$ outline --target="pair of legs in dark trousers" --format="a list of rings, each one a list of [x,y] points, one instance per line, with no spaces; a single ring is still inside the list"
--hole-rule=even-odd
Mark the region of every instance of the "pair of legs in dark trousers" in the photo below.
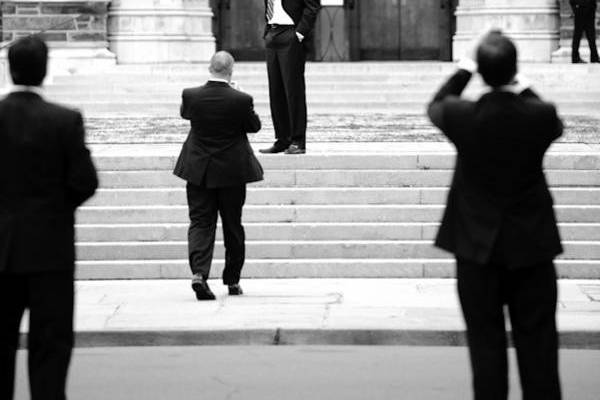
[[[188,234],[188,240],[189,260],[192,273],[202,275],[203,279],[208,279],[212,262],[217,222],[217,215],[221,216],[225,249],[225,266],[222,277],[224,285],[238,284],[245,257],[245,235],[241,220],[242,216],[242,208],[245,202],[246,194],[246,184],[231,187],[213,188],[206,188],[188,183],[186,188],[189,211],[190,223]]]
[[[305,79],[304,75],[305,71],[306,53],[303,45],[299,40],[293,27],[281,26],[277,28],[270,28],[267,32],[265,37],[270,105],[276,140],[276,146],[283,148],[293,143],[305,149],[307,121],[307,113]]]
[[[504,304],[508,307],[512,329],[512,337],[516,350],[520,377],[524,400],[559,400],[561,396],[558,368],[558,338],[555,319],[557,296],[556,272],[552,261],[524,268],[509,270],[504,265],[492,263],[483,265],[457,258],[457,280],[459,297],[467,327],[467,335],[472,368],[475,400],[506,400],[508,393],[507,341],[505,327]]]
[[[74,340],[73,331],[73,317],[74,291],[73,272],[55,272],[20,274],[0,273],[0,314],[2,321],[0,332],[0,399],[7,400],[13,399],[16,353],[19,343],[19,327],[25,309],[29,308],[28,365],[31,400],[66,400],[65,389],[68,369]]]
[[[575,18],[574,19],[574,26],[572,46],[572,61],[575,62],[581,60],[579,53],[580,44],[583,33],[585,33],[590,49],[590,57],[592,62],[596,62],[600,61],[596,44],[595,13],[595,9],[587,8],[575,8],[574,11]]]

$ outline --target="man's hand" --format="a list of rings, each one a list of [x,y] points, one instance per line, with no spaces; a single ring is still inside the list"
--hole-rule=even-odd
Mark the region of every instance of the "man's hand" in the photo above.
[[[472,73],[476,72],[478,67],[476,62],[477,58],[477,51],[480,45],[486,36],[493,32],[499,32],[501,31],[495,28],[486,30],[481,34],[473,39],[467,49],[463,57],[458,64],[458,68],[466,70]]]
[[[300,34],[302,33],[296,32],[296,36],[297,36],[299,42],[302,42],[304,39],[304,35]]]
[[[236,81],[230,81],[229,84],[233,89],[240,91],[241,89],[241,88],[238,82]]]

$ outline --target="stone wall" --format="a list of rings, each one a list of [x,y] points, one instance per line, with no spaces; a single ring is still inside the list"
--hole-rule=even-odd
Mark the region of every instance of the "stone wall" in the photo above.
[[[100,70],[105,69],[115,64],[115,56],[108,51],[107,28],[107,19],[109,0],[1,0],[2,45],[7,46],[12,41],[18,38],[41,32],[50,47],[49,79],[56,73],[71,73],[84,70]],[[6,79],[0,79],[0,86],[6,83]],[[0,59],[5,59],[5,51],[0,54]]]
[[[453,44],[453,50],[454,58],[461,58],[473,40],[479,36],[483,31],[492,28],[499,28],[514,40],[519,50],[520,59],[524,61],[537,62],[549,62],[553,52],[559,48],[560,17],[558,0],[460,0],[456,13],[457,29]]]
[[[107,47],[107,31],[106,27],[108,0],[76,1],[29,1],[25,0],[15,1],[6,0],[2,2],[2,41],[6,43],[15,39],[45,30],[43,36],[47,41],[67,47],[88,47],[92,45],[96,47]]]
[[[214,52],[216,45],[215,39],[212,34],[212,20],[213,14],[207,0],[113,0],[110,8],[108,24],[110,48],[117,56],[118,62],[123,64],[140,63],[207,62]]]

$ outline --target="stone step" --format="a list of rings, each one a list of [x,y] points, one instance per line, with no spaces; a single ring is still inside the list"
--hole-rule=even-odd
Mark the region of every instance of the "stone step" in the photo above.
[[[241,275],[245,278],[411,278],[454,278],[455,264],[452,258],[428,259],[356,259],[271,259],[267,260],[255,259],[247,259]],[[124,260],[102,261],[77,261],[77,279],[189,279],[191,274],[187,260],[176,259],[174,260]],[[559,278],[580,279],[600,279],[600,260],[565,260],[557,259],[556,264]],[[211,277],[220,277],[223,269],[223,259],[215,259],[211,269]]]
[[[441,258],[447,258],[449,254],[433,246],[431,240],[382,240],[304,241],[295,239],[291,241],[246,241],[246,259],[312,259],[316,258],[325,259],[384,258],[388,259]],[[187,258],[187,241],[155,242],[80,242],[76,243],[77,259],[83,261],[90,260],[151,260]],[[564,252],[560,257],[561,259],[592,260],[600,260],[600,241],[563,241]],[[215,246],[215,258],[224,259],[224,248],[222,241],[216,241]]]
[[[54,83],[46,87],[46,93],[50,95],[79,94],[83,96],[91,96],[95,94],[114,94],[125,95],[143,92],[162,95],[167,94],[180,96],[183,88],[198,86],[205,82],[195,79],[190,81],[174,82],[149,82],[142,80],[135,80],[121,83],[99,82],[80,82],[76,84],[67,81]],[[435,90],[439,88],[443,81],[439,80],[416,81],[412,80],[387,80],[383,86],[374,81],[357,81],[347,82],[307,79],[308,92],[333,91],[339,92],[356,91],[372,91],[379,90],[387,92],[401,93],[403,91],[425,91],[433,94]],[[268,89],[268,81],[264,79],[249,79],[242,81],[237,80],[242,90],[255,96],[260,92]],[[560,80],[554,81],[535,82],[534,88],[543,94],[547,89],[561,90],[567,92],[565,82]],[[568,89],[575,91],[597,90],[599,86],[590,86],[588,81],[579,81],[569,82]],[[480,82],[474,81],[468,85],[467,91],[481,91],[487,88]]]
[[[394,102],[400,99],[406,99],[419,104],[427,104],[434,94],[434,90],[355,90],[350,88],[345,90],[309,90],[306,97],[309,105],[328,102],[333,103],[346,103],[351,104],[348,99],[358,99],[362,102],[371,103],[383,103]],[[144,91],[127,93],[109,92],[100,93],[94,92],[74,92],[58,95],[49,92],[48,98],[52,101],[65,104],[76,104],[84,107],[88,104],[106,103],[110,102],[115,104],[132,102],[140,104],[145,103],[170,104],[174,102],[180,103],[181,90],[164,93],[159,93]],[[589,102],[597,102],[600,97],[600,89],[575,91],[562,88],[557,90],[543,90],[539,93],[549,101],[553,101],[559,104],[576,101],[584,103]],[[257,104],[268,103],[269,96],[266,90],[251,92]],[[480,96],[480,92],[470,91],[465,93],[465,97],[474,99]]]
[[[243,220],[247,223],[252,222],[274,223],[311,222],[321,223],[326,222],[438,222],[441,218],[444,205],[331,205],[291,205],[265,206],[249,205],[244,208]],[[158,223],[185,223],[189,222],[187,206],[150,206],[128,207],[94,207],[82,206],[77,213],[77,223],[82,224],[91,224]],[[559,222],[595,223],[600,222],[600,206],[596,205],[570,206],[556,205],[555,208]]]
[[[340,223],[336,222],[324,223],[317,222],[305,223],[267,223],[256,222],[245,224],[245,231],[247,240],[267,241],[268,240],[298,241],[339,240],[433,240],[438,231],[439,223],[435,222],[397,223],[358,223],[354,222]],[[110,224],[84,224],[76,226],[76,239],[81,242],[140,242],[183,241],[187,240],[188,222],[168,223]],[[600,241],[600,223],[560,223],[559,227],[562,239],[569,241]],[[218,240],[222,240],[223,234],[219,223],[216,236]]]
[[[424,71],[449,73],[456,69],[456,64],[452,62],[428,61],[362,61],[341,63],[325,62],[306,62],[306,73],[352,71],[356,73],[371,74],[371,73],[395,71],[420,72]],[[103,72],[108,74],[117,73],[149,74],[162,76],[180,73],[198,73],[207,74],[208,68],[208,63],[175,63],[122,65],[117,65]],[[558,73],[563,72],[584,74],[599,71],[600,67],[594,64],[577,64],[579,65],[548,63],[520,63],[519,68],[521,72],[526,73],[537,72],[541,73],[550,72]],[[266,63],[262,61],[254,62],[236,62],[233,73],[243,73],[259,71],[266,71]],[[85,75],[87,71],[81,70],[77,74]]]
[[[357,143],[357,149],[364,148],[363,152],[351,152],[337,153],[321,149],[314,153],[310,142],[307,146],[309,152],[298,158],[280,154],[265,155],[255,152],[265,170],[406,170],[421,169],[425,170],[442,169],[453,169],[455,164],[455,151],[427,150],[441,145],[437,144],[417,143],[421,150],[410,150],[416,144],[376,144],[382,148],[398,148],[396,152],[391,151],[377,152],[369,151],[368,143]],[[121,171],[136,171],[173,170],[181,144],[144,146],[144,152],[139,152],[140,146],[117,145],[113,146],[92,147],[94,162],[99,170],[112,172]],[[551,151],[544,157],[544,168],[552,170],[593,170],[600,169],[600,153],[593,151],[579,151],[575,152]],[[342,148],[344,144],[331,144],[331,149]],[[122,151],[118,154],[111,154],[113,148]],[[182,142],[186,138],[182,134]],[[445,145],[450,149],[451,145]]]
[[[333,188],[329,187],[291,188],[275,188],[267,187],[259,188],[252,186],[248,188],[246,205],[296,205],[357,204],[444,204],[446,200],[448,189],[444,187],[418,188],[403,188],[385,187],[363,188]],[[89,206],[117,206],[186,205],[187,201],[184,187],[175,188],[145,188],[99,189],[93,198],[85,204]],[[553,187],[551,190],[556,204],[563,205],[600,205],[600,188],[594,187]]]
[[[383,69],[366,74],[362,71],[349,69],[345,64],[340,64],[340,68],[329,70],[307,70],[305,77],[307,82],[327,81],[346,82],[362,81],[380,85],[389,81],[429,81],[434,80],[441,83],[457,69],[451,68],[443,71],[423,70],[395,69],[391,68]],[[205,70],[156,73],[124,71],[118,68],[115,72],[107,71],[95,74],[58,75],[53,77],[46,85],[50,86],[56,84],[71,84],[88,83],[100,84],[102,80],[108,84],[122,83],[126,84],[136,81],[179,83],[186,82],[196,84],[202,84],[209,78],[209,74]],[[600,67],[586,69],[550,70],[523,70],[523,74],[535,85],[547,82],[577,82],[590,75],[600,74]],[[234,70],[233,80],[241,83],[248,81],[261,81],[265,82],[268,78],[266,68],[252,70]],[[473,78],[473,82],[482,82],[481,78],[477,75]],[[591,81],[592,86],[598,84]]]
[[[439,170],[407,169],[404,170],[265,170],[265,180],[251,185],[255,187],[397,187],[432,187],[448,186],[454,173],[450,170]],[[180,187],[184,185],[184,181],[173,175],[171,171],[99,171],[100,186],[104,188],[138,188],[161,187]],[[551,170],[546,173],[549,184],[553,186],[600,186],[600,175],[592,170]]]
[[[347,99],[343,102],[335,103],[327,101],[317,102],[312,102],[308,104],[309,113],[350,115],[368,113],[422,115],[425,111],[425,104],[399,97],[392,102],[387,103],[381,102],[370,102],[359,99]],[[143,116],[151,118],[161,116],[167,116],[174,117],[179,116],[179,101],[156,103],[149,100],[145,102],[74,102],[66,105],[82,110],[85,115],[90,116],[110,118],[114,117]],[[556,101],[561,114],[566,115],[598,115],[598,101],[572,101]],[[262,115],[267,115],[269,108],[269,103],[265,102],[255,102],[255,109]]]

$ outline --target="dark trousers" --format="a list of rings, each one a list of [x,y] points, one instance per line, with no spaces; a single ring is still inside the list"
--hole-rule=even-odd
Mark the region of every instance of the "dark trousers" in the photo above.
[[[188,183],[186,187],[190,221],[190,226],[188,232],[188,247],[190,268],[193,274],[201,274],[204,279],[208,279],[213,256],[217,219],[220,214],[222,224],[225,249],[225,266],[222,277],[224,285],[238,284],[245,259],[245,235],[241,220],[242,216],[242,210],[246,196],[246,185],[218,188],[206,188]]]
[[[507,344],[505,325],[504,304],[508,307],[512,329],[512,337],[516,350],[520,377],[524,400],[559,400],[561,396],[558,368],[558,338],[555,320],[557,293],[556,275],[554,265],[551,261],[528,267],[510,270],[499,264],[492,263],[485,265],[478,264],[462,259],[457,259],[457,276],[458,292],[467,328],[467,336],[473,374],[474,400],[506,400],[508,395],[508,377]]]
[[[281,27],[268,29],[265,38],[267,66],[269,85],[270,108],[275,131],[276,145],[282,147],[295,143],[304,149],[306,141],[307,113],[305,79],[304,75],[305,71],[306,53],[303,44],[299,42],[293,27]]]
[[[572,61],[576,61],[580,59],[579,50],[581,39],[584,33],[585,33],[590,49],[591,61],[598,61],[599,57],[596,42],[595,16],[596,10],[591,8],[574,8],[574,26],[572,46]]]
[[[73,272],[56,272],[21,274],[0,273],[0,314],[2,321],[0,332],[0,399],[7,400],[13,399],[16,353],[19,343],[19,327],[25,309],[29,309],[28,358],[28,366],[31,400],[66,400],[65,389],[68,369],[74,340],[73,329],[74,284]]]

